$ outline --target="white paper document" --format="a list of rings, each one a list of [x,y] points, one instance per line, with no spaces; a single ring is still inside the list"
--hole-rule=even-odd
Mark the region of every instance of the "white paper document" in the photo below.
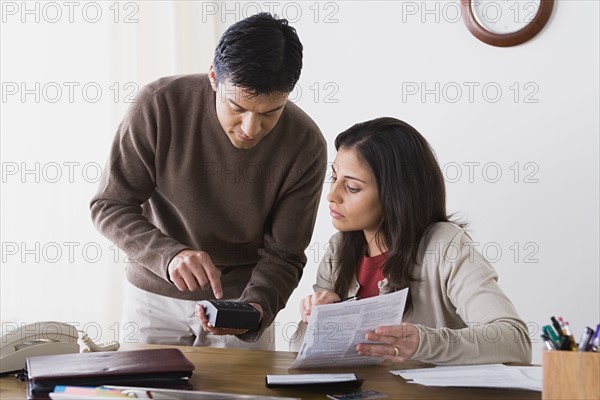
[[[485,365],[459,366],[440,366],[432,368],[424,368],[408,370],[400,370],[390,371],[393,375],[398,375],[410,381],[409,383],[415,383],[430,386],[457,387],[477,387],[522,389],[536,391],[542,391],[542,371],[541,367],[535,367],[507,366],[500,364],[489,364]]]
[[[407,288],[400,291],[356,301],[343,302],[316,306],[312,309],[304,339],[297,357],[290,369],[347,366],[370,365],[381,363],[384,359],[375,357],[359,356],[356,350],[357,344],[369,342],[365,339],[366,333],[380,326],[400,324],[405,306],[408,290]]]

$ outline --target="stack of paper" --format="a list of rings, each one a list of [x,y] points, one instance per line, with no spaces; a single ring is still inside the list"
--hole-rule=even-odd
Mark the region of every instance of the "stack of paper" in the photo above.
[[[419,369],[390,371],[392,374],[401,376],[405,379],[410,380],[409,383],[416,383],[428,386],[461,387],[480,387],[521,389],[537,391],[542,391],[542,371],[541,367],[530,367],[508,366],[500,364],[490,364],[486,365],[460,366],[440,366],[432,368],[423,368]]]

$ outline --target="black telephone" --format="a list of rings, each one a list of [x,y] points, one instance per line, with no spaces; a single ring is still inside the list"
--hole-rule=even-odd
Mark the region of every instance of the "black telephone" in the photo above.
[[[214,327],[221,328],[247,329],[252,330],[257,330],[260,323],[260,313],[253,307],[249,304],[241,302],[222,300],[205,300],[198,303],[203,306],[209,321]]]

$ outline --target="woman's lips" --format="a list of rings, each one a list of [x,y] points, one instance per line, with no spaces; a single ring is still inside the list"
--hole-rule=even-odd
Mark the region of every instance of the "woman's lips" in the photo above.
[[[344,215],[343,215],[336,211],[332,209],[330,209],[330,216],[335,219],[339,219],[344,218]]]

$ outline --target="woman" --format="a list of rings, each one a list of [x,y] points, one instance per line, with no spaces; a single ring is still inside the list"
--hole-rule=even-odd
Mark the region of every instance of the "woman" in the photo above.
[[[399,362],[410,359],[442,365],[516,362],[529,363],[531,359],[531,347],[527,327],[497,283],[497,274],[489,263],[474,249],[473,242],[461,225],[450,221],[446,212],[444,180],[432,150],[426,140],[411,126],[395,118],[381,118],[354,125],[335,139],[337,154],[332,167],[331,186],[328,199],[333,224],[340,232],[331,238],[327,252],[319,267],[315,293],[301,300],[300,307],[303,323],[307,323],[313,305],[333,303],[354,295],[363,298],[384,294],[409,287],[409,295],[402,322],[399,326],[381,326],[364,338],[380,344],[358,344],[357,349],[360,355],[375,356]]]

